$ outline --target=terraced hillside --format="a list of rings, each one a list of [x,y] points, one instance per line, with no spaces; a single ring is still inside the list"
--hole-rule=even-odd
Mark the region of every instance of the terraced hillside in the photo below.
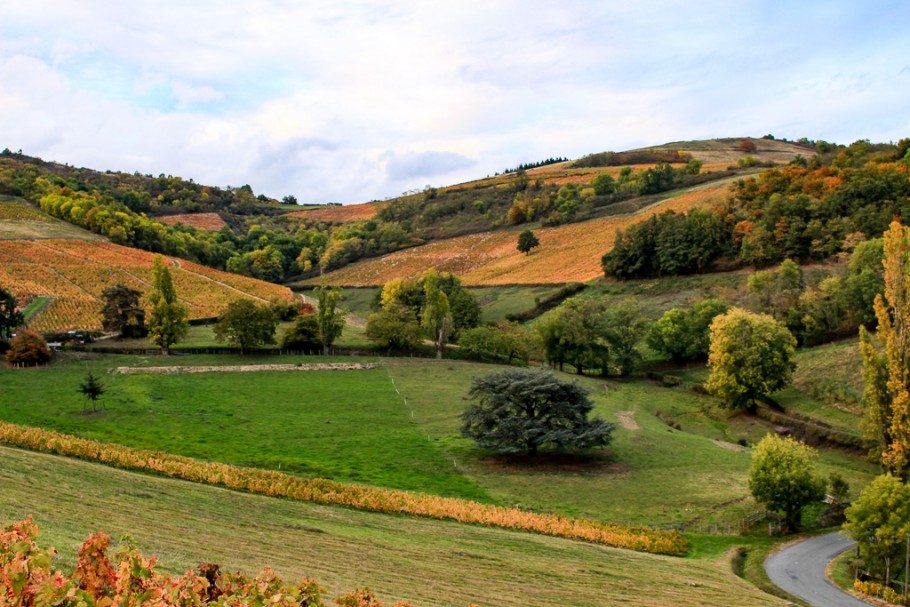
[[[453,272],[459,275],[465,284],[473,286],[487,286],[517,284],[554,284],[575,281],[587,281],[602,275],[600,257],[611,248],[617,230],[644,220],[657,213],[669,210],[684,211],[698,207],[707,207],[722,202],[731,180],[723,180],[696,187],[660,200],[634,213],[596,218],[592,220],[536,230],[541,245],[527,257],[515,249],[519,228],[478,233],[438,241],[350,265],[308,282],[315,284],[320,282],[346,286],[369,286],[380,285],[393,278],[410,276],[430,268]]]

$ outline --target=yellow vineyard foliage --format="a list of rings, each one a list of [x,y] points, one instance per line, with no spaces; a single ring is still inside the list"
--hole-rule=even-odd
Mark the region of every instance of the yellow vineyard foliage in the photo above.
[[[576,519],[554,514],[543,514],[456,498],[442,497],[412,492],[372,487],[317,478],[302,478],[275,471],[208,462],[161,452],[154,452],[79,438],[42,429],[0,422],[0,443],[22,448],[90,460],[125,469],[149,471],[173,478],[222,486],[244,492],[392,514],[402,514],[531,532],[646,552],[673,555],[684,555],[688,549],[688,541],[678,532],[625,526],[586,519]]]

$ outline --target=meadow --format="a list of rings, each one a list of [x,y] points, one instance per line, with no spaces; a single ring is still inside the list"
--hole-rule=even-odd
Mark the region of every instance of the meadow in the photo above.
[[[745,485],[750,452],[735,443],[742,438],[753,443],[769,430],[769,425],[719,410],[711,399],[682,388],[667,388],[645,379],[621,381],[577,378],[591,393],[596,413],[618,425],[611,448],[590,458],[545,465],[494,457],[475,448],[458,430],[471,378],[494,371],[497,366],[451,361],[438,362],[419,359],[382,359],[383,368],[360,371],[284,373],[277,372],[176,375],[102,375],[109,392],[103,398],[104,412],[82,415],[84,400],[75,390],[88,369],[101,374],[113,366],[161,364],[221,364],[235,361],[274,362],[275,357],[186,356],[164,361],[157,357],[66,355],[48,368],[3,373],[0,419],[127,446],[163,451],[208,460],[387,487],[419,490],[534,510],[627,524],[670,526],[692,531],[726,530],[756,510]],[[823,470],[838,466],[856,488],[871,476],[872,467],[855,457],[833,450],[823,450]],[[31,390],[37,381],[43,386],[40,395]],[[681,430],[670,427],[667,422],[679,423]],[[285,361],[309,360],[296,356]]]
[[[646,607],[677,605],[775,606],[787,603],[763,592],[732,574],[724,549],[688,559],[658,556],[521,532],[364,512],[238,493],[219,488],[127,472],[76,460],[0,447],[0,485],[0,521],[11,522],[30,514],[41,527],[41,542],[57,547],[64,567],[72,567],[76,548],[91,531],[104,530],[116,538],[126,534],[144,553],[158,555],[162,569],[175,575],[202,562],[217,562],[225,569],[254,574],[267,564],[286,580],[314,577],[333,594],[367,585],[386,601],[407,600],[420,607],[478,604],[483,607],[582,606],[617,604]],[[36,495],[54,497],[35,501]]]
[[[432,267],[457,274],[466,286],[495,286],[525,284],[537,285],[587,281],[602,276],[601,256],[611,248],[617,231],[644,220],[655,214],[669,210],[681,212],[694,208],[708,207],[722,201],[730,184],[730,180],[720,180],[660,197],[652,204],[630,214],[608,216],[560,226],[535,229],[541,245],[529,255],[516,251],[517,234],[526,227],[471,234],[437,241],[355,263],[306,282],[310,284],[331,284],[343,286],[378,286],[393,278],[405,278]]]
[[[289,212],[286,216],[329,223],[345,223],[357,221],[366,221],[375,217],[381,207],[381,203],[363,203],[359,204],[351,204],[340,206],[319,206],[309,209]]]

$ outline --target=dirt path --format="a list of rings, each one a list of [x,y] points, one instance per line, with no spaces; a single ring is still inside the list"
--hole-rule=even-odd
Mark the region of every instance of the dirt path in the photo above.
[[[635,431],[640,429],[640,427],[634,418],[634,411],[619,411],[617,415],[620,425],[624,428],[628,430]]]
[[[111,371],[115,374],[180,374],[226,372],[264,372],[287,371],[346,371],[372,369],[378,366],[372,363],[308,363],[306,364],[272,364],[248,365],[198,366],[133,367],[118,367]]]

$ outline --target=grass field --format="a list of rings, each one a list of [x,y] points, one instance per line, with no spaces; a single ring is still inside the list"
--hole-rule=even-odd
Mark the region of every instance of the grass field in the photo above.
[[[609,216],[561,226],[535,230],[541,244],[529,257],[515,249],[519,228],[474,234],[438,241],[352,264],[307,282],[314,284],[322,283],[346,286],[376,286],[396,277],[405,278],[430,268],[452,272],[460,276],[466,286],[484,286],[527,284],[559,284],[574,281],[588,281],[602,275],[601,256],[611,248],[616,231],[642,221],[655,214],[668,210],[683,211],[693,208],[710,206],[722,200],[730,184],[730,180],[721,180],[673,194],[631,214]]]
[[[169,225],[174,225],[181,224],[203,230],[218,231],[227,225],[218,213],[212,212],[207,213],[190,213],[157,217],[156,220]]]
[[[465,606],[472,602],[484,607],[629,605],[647,607],[671,605],[744,606],[786,605],[733,575],[725,558],[716,553],[685,559],[649,555],[525,533],[348,510],[236,493],[221,489],[121,471],[87,463],[0,447],[0,521],[10,522],[31,514],[42,528],[41,540],[57,547],[66,566],[73,566],[75,549],[90,531],[105,530],[116,538],[127,533],[145,553],[159,555],[164,570],[177,574],[204,561],[220,563],[225,569],[255,573],[268,564],[287,580],[315,577],[334,594],[367,585],[389,603],[405,599],[419,606]],[[35,495],[54,497],[36,500]]]
[[[505,319],[507,314],[521,312],[534,307],[535,298],[542,297],[555,291],[559,287],[551,286],[506,286],[502,287],[473,287],[468,289],[476,298],[481,310],[481,323],[496,322]],[[366,319],[373,311],[371,307],[379,291],[379,287],[342,288],[341,306],[347,311],[362,319]],[[310,295],[311,289],[305,288],[299,291],[306,295]]]
[[[385,370],[236,373],[180,375],[102,375],[106,388],[103,412],[88,416],[80,414],[84,400],[75,389],[88,370],[103,373],[111,367],[132,364],[121,357],[105,357],[92,360],[72,360],[43,369],[3,373],[0,416],[7,421],[42,427],[99,440],[209,460],[383,486],[471,498],[486,498],[486,493],[459,472],[410,417]],[[29,399],[28,390],[36,381],[41,383],[41,394]],[[184,356],[173,364],[188,365]]]
[[[30,320],[29,327],[41,331],[63,331],[73,329],[97,330],[101,328],[101,291],[114,284],[121,283],[146,293],[151,287],[151,271],[154,254],[144,251],[100,241],[68,240],[0,240],[0,284],[11,290],[20,302],[26,306],[36,297],[46,297],[51,302]],[[188,307],[190,319],[216,317],[229,302],[242,296],[262,302],[292,299],[290,289],[255,279],[216,270],[187,261],[170,258],[170,267],[178,297]]]
[[[459,416],[467,404],[465,397],[472,378],[496,370],[496,366],[446,361],[384,359],[385,369],[339,373],[332,372],[176,375],[102,375],[109,390],[103,401],[107,411],[96,415],[81,415],[83,399],[75,390],[87,371],[134,364],[218,364],[237,360],[274,362],[276,357],[181,357],[172,359],[126,356],[65,357],[47,369],[11,371],[1,375],[0,419],[100,440],[212,460],[297,473],[492,501],[507,505],[623,523],[678,526],[695,531],[730,525],[755,511],[745,484],[750,452],[733,444],[738,438],[759,439],[769,428],[754,420],[746,424],[715,409],[712,400],[680,388],[665,388],[644,380],[606,383],[592,378],[579,379],[591,392],[598,414],[611,421],[622,421],[610,449],[592,460],[545,466],[528,465],[488,456],[459,435]],[[861,460],[832,451],[824,453],[825,470],[836,464],[855,487],[869,478],[872,468]],[[681,423],[682,431],[672,429],[658,416]],[[43,386],[39,394],[32,390],[37,381]]]

